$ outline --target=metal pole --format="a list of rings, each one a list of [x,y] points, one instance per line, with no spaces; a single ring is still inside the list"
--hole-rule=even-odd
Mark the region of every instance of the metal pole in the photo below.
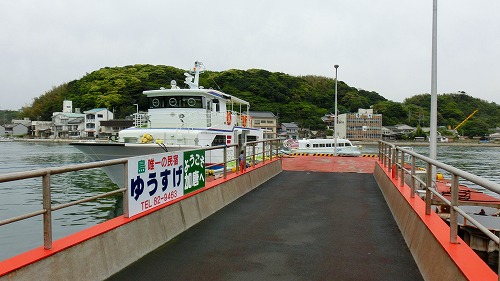
[[[139,120],[138,115],[138,104],[134,104],[136,107],[136,112],[134,120],[134,123],[135,127],[138,127],[138,118]]]
[[[432,33],[432,64],[431,69],[431,93],[430,134],[430,139],[429,158],[436,160],[437,152],[437,0],[433,0],[433,10]],[[432,178],[435,178],[436,174],[436,169],[433,165],[431,173]]]
[[[396,148],[394,151],[394,170],[395,168],[394,174],[395,176],[395,180],[399,180],[399,172],[398,168],[399,169],[398,165],[397,161],[398,163],[398,151],[400,151]]]
[[[253,144],[252,147],[252,167],[255,167],[255,163],[256,155],[255,156],[256,146],[258,144]]]
[[[411,177],[410,182],[411,190],[410,197],[413,198],[415,197],[415,184],[416,164],[416,160],[414,156],[412,156],[411,173]]]
[[[272,157],[273,149],[272,144],[273,146],[273,141],[271,141],[273,140],[269,141],[270,148],[269,155],[270,153],[269,157],[270,155],[270,161],[272,161]]]
[[[404,186],[404,182],[405,170],[404,171],[405,165],[405,161],[404,157],[405,157],[404,151],[401,151],[401,168],[400,173],[401,171],[400,178],[400,187],[402,187]]]
[[[428,162],[426,172],[427,172],[426,191],[425,204],[426,202],[426,209],[425,211],[426,215],[430,215],[431,213],[431,193],[430,189],[433,181],[432,180],[432,165],[429,163]]]
[[[334,156],[337,156],[337,136],[338,138],[337,131],[337,117],[338,119],[337,110],[337,84],[338,79],[337,72],[339,65],[334,65],[335,71],[335,106],[334,111],[335,109],[334,116]]]
[[[228,165],[227,156],[227,146],[228,145],[224,146],[223,151],[223,158],[224,162],[223,171],[223,178],[226,179],[227,175],[227,163]]]
[[[52,231],[51,214],[52,210],[51,205],[51,191],[50,176],[50,172],[48,172],[42,177],[43,193],[43,206],[44,210],[43,221],[44,246],[44,249],[48,250],[52,248]]]
[[[391,173],[392,165],[392,147],[388,146],[387,147],[387,170],[389,173],[389,174]]]
[[[458,214],[454,208],[454,206],[458,206],[458,191],[459,187],[458,176],[454,174],[452,175],[451,188],[451,196],[450,217],[450,242],[453,243],[457,243],[458,227]]]
[[[124,217],[128,218],[130,217],[129,210],[129,199],[128,192],[129,188],[128,175],[128,161],[124,163],[124,186],[125,190],[123,192],[123,213]]]

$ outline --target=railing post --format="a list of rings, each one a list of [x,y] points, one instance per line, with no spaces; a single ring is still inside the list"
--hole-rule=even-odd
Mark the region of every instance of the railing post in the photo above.
[[[239,145],[236,145],[234,151],[235,149],[235,154],[234,152],[235,158],[235,165],[236,165],[235,169],[236,173],[239,173],[239,162],[238,162],[240,151],[241,149]]]
[[[392,147],[388,146],[387,147],[387,171],[389,171],[389,175],[391,173],[392,165]]]
[[[401,151],[401,168],[400,173],[401,171],[400,178],[400,187],[403,187],[404,185],[405,165],[405,156],[404,151]]]
[[[410,197],[413,198],[415,197],[415,189],[416,191],[415,184],[415,173],[416,175],[415,169],[416,163],[415,157],[412,156],[411,173],[410,186],[411,190]]]
[[[227,163],[228,165],[227,156],[227,145],[225,145],[223,149],[223,158],[224,162],[223,169],[223,178],[226,179],[227,175]]]
[[[384,154],[383,152],[384,156],[384,160],[383,165],[384,163],[384,168],[387,168],[387,160],[388,146],[386,143],[384,146]]]
[[[451,185],[451,196],[450,217],[450,242],[453,243],[457,243],[458,227],[458,214],[454,208],[456,206],[458,206],[458,190],[459,188],[458,177],[456,174],[452,174]]]
[[[398,160],[399,149],[395,148],[393,153],[394,159],[393,164],[394,168],[394,172],[395,180],[397,181],[399,178],[399,173]]]
[[[43,219],[43,223],[44,245],[44,249],[48,250],[52,248],[52,223],[51,214],[52,210],[51,203],[51,176],[49,171],[42,178],[43,184],[42,182],[43,192],[43,206],[44,210]]]
[[[255,150],[257,144],[254,143],[252,146],[252,167],[255,167],[255,161],[256,157],[255,152],[256,148]]]
[[[426,211],[425,209],[426,215],[431,215],[431,193],[430,189],[432,185],[432,165],[429,163],[427,163],[427,168],[426,172],[427,172],[426,191],[426,196],[425,200],[426,204]]]
[[[276,143],[276,151],[275,154],[276,152],[276,157],[279,157],[279,153],[280,141],[277,140]]]
[[[123,213],[124,217],[129,218],[129,198],[128,193],[129,189],[128,174],[128,161],[124,163],[124,186],[125,190],[123,192]]]
[[[382,148],[381,150],[382,146],[382,144],[379,140],[378,145],[378,158],[381,163],[382,161],[382,155],[381,157],[382,152],[381,154]]]
[[[270,161],[272,161],[272,155],[273,149],[272,144],[273,146],[273,142],[271,139],[269,142],[270,148],[269,152],[270,156]]]
[[[265,142],[266,144],[265,140],[262,144],[263,146],[263,153],[262,164],[266,163],[265,162]]]

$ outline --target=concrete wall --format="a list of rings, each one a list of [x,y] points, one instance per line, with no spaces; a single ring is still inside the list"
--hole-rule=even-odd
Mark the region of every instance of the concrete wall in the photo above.
[[[281,172],[281,159],[256,168],[230,179],[216,186],[145,216],[139,218],[78,244],[0,277],[1,281],[14,280],[102,280],[107,278],[162,245],[189,228]]]
[[[417,196],[410,199],[410,190],[408,186],[399,187],[398,181],[393,181],[380,165],[380,162],[376,164],[374,174],[375,178],[382,192],[404,238],[425,280],[498,280],[496,274],[460,239],[459,244],[451,244],[449,241],[449,234],[450,230],[447,224],[433,212],[429,215],[425,215],[425,203]]]

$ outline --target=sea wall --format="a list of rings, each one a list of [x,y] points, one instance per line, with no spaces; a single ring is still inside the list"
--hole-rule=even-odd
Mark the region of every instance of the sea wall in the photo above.
[[[281,158],[256,167],[248,169],[247,173],[230,175],[225,181],[200,191],[182,200],[131,219],[120,217],[106,222],[87,230],[54,242],[52,250],[36,249],[1,263],[0,275],[1,281],[13,280],[104,280],[167,242],[189,228],[273,177],[282,171]]]
[[[467,244],[460,239],[456,244],[450,243],[450,228],[438,215],[433,212],[429,215],[425,215],[425,202],[417,196],[410,198],[410,188],[406,185],[399,187],[399,181],[392,178],[383,167],[380,162],[376,162],[374,174],[375,178],[384,196],[398,226],[425,280],[497,280],[497,276],[473,251]]]

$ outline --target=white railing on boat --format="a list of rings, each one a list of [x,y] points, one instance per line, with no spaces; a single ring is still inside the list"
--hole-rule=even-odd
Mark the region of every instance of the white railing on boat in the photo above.
[[[378,150],[379,158],[383,164],[399,183],[401,187],[405,185],[405,174],[410,176],[409,184],[411,191],[410,196],[414,198],[417,191],[417,182],[425,191],[425,213],[430,216],[432,209],[432,196],[436,196],[444,203],[450,207],[450,243],[458,243],[458,214],[462,216],[495,243],[500,249],[500,238],[460,208],[459,203],[459,178],[469,181],[490,191],[500,195],[500,184],[488,180],[419,154],[414,152],[406,147],[399,147],[391,143],[380,140],[378,143]],[[447,199],[435,189],[433,170],[436,171],[436,169],[440,169],[451,174],[451,201]],[[424,182],[415,175],[418,168],[416,164],[416,159],[425,162],[426,182]],[[411,155],[411,170],[405,169],[405,157]],[[500,260],[497,267],[500,273]]]

